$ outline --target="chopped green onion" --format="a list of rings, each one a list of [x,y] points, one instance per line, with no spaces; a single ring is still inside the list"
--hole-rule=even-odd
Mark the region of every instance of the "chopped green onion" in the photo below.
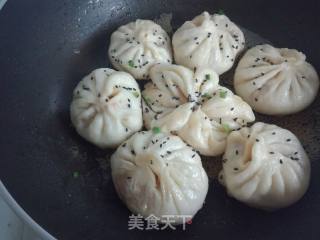
[[[129,60],[128,63],[129,66],[133,68],[134,67],[134,63],[133,60]]]
[[[219,9],[217,13],[220,15],[225,15],[223,10],[221,9]]]
[[[79,173],[80,172],[76,171],[74,172],[73,173],[73,178],[78,178],[79,177]]]
[[[153,133],[157,134],[161,132],[161,128],[157,127],[153,127],[152,129]]]
[[[210,99],[213,97],[209,94],[207,93],[206,93],[201,96],[209,99]]]
[[[137,98],[140,96],[138,92],[136,91],[131,93]]]
[[[147,104],[151,102],[150,98],[147,97],[143,95],[142,96],[143,99]]]
[[[210,80],[211,77],[210,74],[206,74],[205,77],[206,80]]]
[[[223,122],[222,127],[224,132],[229,133],[232,131],[232,130],[228,124],[224,123]]]
[[[226,98],[227,95],[227,91],[220,91],[219,95],[221,99],[222,98]]]

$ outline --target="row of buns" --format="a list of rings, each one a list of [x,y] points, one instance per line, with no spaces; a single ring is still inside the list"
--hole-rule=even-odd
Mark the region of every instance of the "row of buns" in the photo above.
[[[245,46],[245,39],[241,30],[224,15],[215,14],[211,15],[206,12],[185,23],[173,35],[172,43],[167,33],[157,24],[149,20],[139,20],[120,27],[112,34],[108,53],[111,63],[118,71],[107,68],[96,69],[78,83],[74,91],[71,106],[71,121],[80,135],[92,143],[102,148],[117,148],[111,159],[112,176],[114,184],[119,196],[131,211],[146,217],[152,214],[159,217],[166,215],[187,215],[192,218],[204,203],[208,188],[208,178],[202,165],[200,155],[215,156],[222,155],[223,168],[218,178],[231,196],[251,206],[266,209],[277,209],[291,205],[302,197],[308,188],[310,176],[310,163],[308,157],[296,136],[288,130],[265,123],[255,123],[250,128],[246,125],[255,121],[254,110],[261,113],[273,115],[283,115],[297,112],[308,106],[316,97],[319,86],[319,79],[315,70],[306,60],[305,54],[292,49],[279,49],[267,44],[255,46],[247,51],[241,59],[235,71],[234,80],[235,91],[239,96],[220,84],[219,75],[229,70]],[[149,80],[141,91],[136,80],[148,80]],[[144,126],[148,131],[140,131]]]

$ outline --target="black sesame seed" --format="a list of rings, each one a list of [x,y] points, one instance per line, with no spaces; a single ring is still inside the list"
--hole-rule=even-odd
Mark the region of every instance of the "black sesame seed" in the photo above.
[[[125,131],[128,132],[128,128],[125,128]]]
[[[258,98],[254,98],[254,99],[257,103],[258,99]]]
[[[229,110],[232,111],[234,110],[234,107],[233,107]]]
[[[132,155],[136,155],[135,151],[133,150],[131,150]]]
[[[259,142],[261,140],[257,139],[256,138],[256,142]]]
[[[248,133],[247,138],[250,138],[251,135],[249,134]]]
[[[131,104],[128,104],[128,108],[132,107],[131,106]]]
[[[252,84],[255,85],[257,84],[253,81]]]
[[[238,168],[234,168],[234,171],[238,171],[239,169]]]
[[[126,147],[126,143],[124,143],[123,142],[122,147]]]
[[[90,91],[90,88],[85,86],[84,84],[83,87],[82,85],[83,90]]]
[[[298,153],[299,152],[295,152],[294,155],[297,155]]]
[[[105,101],[108,102],[108,98],[106,98]]]
[[[194,40],[197,40],[198,38],[199,37],[194,37]]]
[[[192,157],[193,159],[195,156],[195,154],[193,154]]]
[[[282,159],[279,160],[280,164],[284,164],[283,163]]]
[[[167,151],[167,154],[171,154],[172,152],[171,151]]]
[[[272,135],[275,135],[276,133],[277,132],[272,132]]]
[[[235,154],[238,155],[239,153],[238,149],[237,151],[236,149]]]
[[[272,151],[270,152],[268,153],[270,154],[274,154],[274,152]]]
[[[150,160],[150,164],[153,164],[153,160]]]
[[[166,167],[167,166],[170,164],[166,163]]]
[[[288,142],[290,142],[292,140],[289,138],[285,140]]]
[[[129,178],[129,180],[133,178],[131,177],[127,177],[128,180]]]

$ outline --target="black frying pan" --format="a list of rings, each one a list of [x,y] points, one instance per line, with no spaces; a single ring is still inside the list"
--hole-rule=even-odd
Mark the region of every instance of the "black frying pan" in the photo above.
[[[303,199],[292,207],[271,213],[249,208],[228,197],[222,187],[211,176],[210,187],[205,206],[196,216],[192,224],[187,226],[187,231],[128,231],[128,220],[129,212],[116,196],[110,176],[110,170],[107,164],[101,166],[99,162],[109,151],[102,151],[82,140],[70,125],[69,114],[69,105],[73,88],[81,78],[95,68],[109,66],[107,59],[107,49],[110,34],[119,26],[137,18],[146,18],[153,19],[163,13],[172,13],[174,29],[205,10],[212,13],[221,8],[235,22],[246,28],[263,36],[273,42],[276,46],[296,48],[306,53],[310,62],[320,71],[320,13],[318,1],[233,1],[229,0],[211,1],[183,0],[179,1],[153,0],[85,0],[54,1],[32,0],[9,0],[0,14],[0,99],[1,105],[0,144],[1,150],[0,177],[14,197],[33,218],[59,239],[261,239],[320,239],[320,151],[319,147],[320,137],[320,101],[319,96],[309,108],[301,113],[283,118],[258,118],[290,129],[301,139],[307,150],[312,161],[312,180],[309,190]],[[211,168],[218,160],[204,161],[208,173],[214,172]],[[72,176],[75,170],[81,174],[77,179]],[[223,77],[230,81],[231,72]]]

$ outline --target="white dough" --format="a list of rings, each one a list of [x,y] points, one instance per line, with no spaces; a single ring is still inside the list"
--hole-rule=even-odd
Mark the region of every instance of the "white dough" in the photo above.
[[[186,145],[179,137],[163,133],[156,134],[151,131],[143,131],[135,134],[120,146],[111,158],[112,177],[117,193],[122,200],[132,212],[147,217],[152,214],[161,219],[165,215],[174,215],[175,223],[183,223],[183,219],[176,215],[189,215],[190,217],[185,220],[190,220],[197,212],[203,206],[208,189],[208,178],[204,169],[203,169],[200,156],[191,148]]]
[[[77,131],[80,135],[90,142],[102,148],[117,146],[135,132],[140,130],[143,126],[141,107],[141,96],[138,84],[132,76],[128,73],[115,71],[107,68],[102,68],[95,70],[81,80],[76,87],[73,93],[73,98],[70,109],[71,113],[71,120]]]
[[[258,112],[271,115],[282,115],[294,113],[302,110],[312,103],[316,96],[319,88],[319,79],[315,70],[310,64],[306,62],[306,56],[297,50],[284,48],[276,48],[270,45],[265,44],[256,46],[247,51],[240,61],[237,67],[234,78],[234,86],[237,94],[239,95],[252,106],[252,108]]]
[[[145,85],[145,89],[142,93],[143,99],[143,116],[146,128],[160,127],[163,131],[172,132],[178,135],[186,142],[199,151],[202,155],[214,156],[222,154],[225,148],[226,138],[230,131],[239,128],[244,125],[255,120],[255,117],[250,106],[239,97],[226,88],[218,85],[219,77],[212,69],[198,69],[195,73],[186,67],[176,65],[164,64],[155,65],[151,70],[150,75],[153,83],[149,83]]]
[[[172,63],[172,57],[171,42],[167,33],[157,24],[152,21],[139,19],[134,22],[131,22],[118,28],[111,36],[111,40],[109,48],[109,58],[114,67],[119,70],[128,72],[133,75],[137,79],[148,79],[149,71],[150,68],[157,63]]]
[[[174,57],[177,64],[183,65],[192,69],[195,67],[209,67],[214,69],[218,74],[222,74],[231,68],[239,52],[244,48],[245,42],[244,36],[242,32],[234,23],[230,21],[228,17],[224,15],[215,14],[211,15],[207,12],[203,12],[202,14],[196,17],[191,21],[186,22],[173,34],[173,43]]]
[[[223,169],[220,174],[220,180],[225,186],[230,196],[251,206],[268,210],[272,210],[289,206],[299,200],[304,194],[308,188],[310,176],[310,163],[308,157],[296,136],[291,132],[275,125],[271,125],[259,122],[254,124],[251,128],[243,128],[239,131],[232,132],[227,139],[227,145],[225,153],[223,157]]]

